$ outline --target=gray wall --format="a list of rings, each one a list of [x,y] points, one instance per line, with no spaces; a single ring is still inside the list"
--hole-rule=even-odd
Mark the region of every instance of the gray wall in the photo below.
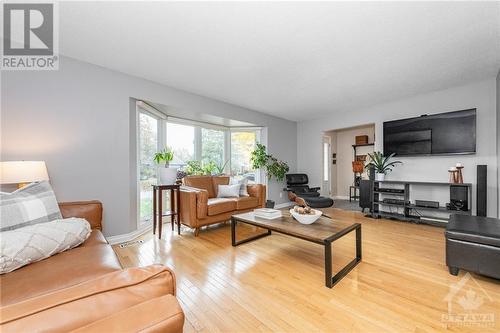
[[[104,233],[108,236],[124,234],[135,230],[137,225],[135,195],[136,191],[135,176],[135,137],[131,134],[135,128],[134,105],[132,98],[142,99],[159,103],[190,113],[202,113],[267,126],[267,142],[269,151],[289,163],[292,172],[296,170],[296,123],[165,86],[149,81],[62,56],[59,71],[30,71],[2,72],[1,85],[1,160],[45,160],[59,201],[98,199],[104,203]],[[278,203],[287,202],[286,196],[278,197],[284,185],[271,182],[268,195]]]
[[[328,117],[298,123],[298,170],[310,173],[312,185],[320,185],[321,179],[321,150],[322,132],[369,123],[375,123],[375,150],[383,151],[383,134],[382,125],[384,121],[422,115],[471,108],[477,108],[477,153],[473,155],[439,156],[400,158],[405,164],[396,168],[387,178],[395,180],[436,181],[448,181],[447,168],[460,161],[465,165],[464,176],[466,182],[476,183],[476,164],[488,164],[488,216],[497,216],[498,199],[497,160],[497,141],[496,96],[496,80],[493,76],[491,79],[473,83],[463,86],[416,96],[398,101],[357,110],[347,110],[333,113]],[[426,191],[421,193],[414,191],[417,199],[437,200],[443,203],[448,200],[449,194],[444,191]],[[475,202],[475,186],[472,200]]]
[[[497,188],[498,204],[498,218],[500,218],[500,70],[496,78],[496,108],[497,130],[497,137],[496,135],[497,141],[496,139],[497,145],[497,178],[498,184]]]

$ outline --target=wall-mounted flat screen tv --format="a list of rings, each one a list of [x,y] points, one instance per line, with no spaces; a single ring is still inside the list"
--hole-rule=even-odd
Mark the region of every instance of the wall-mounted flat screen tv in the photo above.
[[[425,115],[418,117],[384,122],[383,126],[384,148],[384,156],[393,153],[400,156],[429,155],[464,154],[472,154],[476,152],[476,109],[467,109],[469,110],[456,111],[430,115]]]

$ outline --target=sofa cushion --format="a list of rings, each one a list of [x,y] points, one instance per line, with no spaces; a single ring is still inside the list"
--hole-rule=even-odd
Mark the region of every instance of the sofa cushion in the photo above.
[[[94,229],[87,240],[81,245],[73,249],[53,256],[49,258],[29,265],[12,272],[0,276],[0,284],[2,287],[2,296],[0,299],[1,306],[21,301],[56,290],[70,286],[101,276],[101,275],[121,269],[120,264],[112,248],[104,239],[100,231]]]
[[[216,192],[215,192],[211,176],[188,176],[184,178],[184,184],[187,186],[206,190],[208,193],[208,197],[211,198],[215,198],[216,196]]]
[[[459,215],[457,214],[452,214],[447,225],[445,234],[447,238],[481,244],[500,247],[500,219],[484,217]]]
[[[212,176],[212,182],[214,190],[214,197],[217,197],[218,195],[218,186],[221,185],[229,185],[230,181],[230,177],[228,176]]]
[[[252,197],[248,196],[249,197],[240,197],[236,199],[234,199],[236,202],[237,206],[237,210],[244,210],[253,208],[257,208],[258,204],[258,200],[256,197]]]
[[[239,196],[241,185],[237,184],[233,184],[235,185],[218,185],[217,198],[238,198]]]
[[[50,185],[47,181],[38,182],[32,183],[27,186],[10,193],[6,193],[0,192],[0,214],[2,217],[0,220],[0,231],[5,231],[49,221],[63,218],[62,217],[55,195]]]
[[[212,216],[227,212],[230,212],[236,210],[237,205],[235,200],[234,199],[224,198],[210,198],[212,199],[208,199],[208,207],[207,214],[208,216]]]

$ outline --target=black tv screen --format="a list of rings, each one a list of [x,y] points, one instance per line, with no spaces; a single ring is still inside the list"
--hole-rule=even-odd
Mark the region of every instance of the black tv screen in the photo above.
[[[425,155],[466,154],[471,154],[476,152],[476,109],[470,109],[468,110],[457,111],[430,115],[425,115],[418,117],[385,122],[383,123],[384,151],[384,156],[393,153],[400,156]]]

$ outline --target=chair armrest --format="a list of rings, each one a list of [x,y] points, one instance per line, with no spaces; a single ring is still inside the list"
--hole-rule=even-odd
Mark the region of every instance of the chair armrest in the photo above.
[[[318,191],[322,188],[318,187],[313,187],[308,189],[310,190],[308,191]]]
[[[102,230],[102,217],[103,207],[101,202],[96,200],[91,201],[65,202],[59,203],[59,207],[63,218],[75,217],[79,218],[83,218],[87,220],[90,224],[92,229]]]
[[[252,197],[256,197],[258,200],[258,205],[259,207],[263,207],[265,206],[266,198],[266,186],[262,184],[249,184],[251,185],[247,185],[247,190],[248,194]]]
[[[98,332],[158,332],[183,333],[184,314],[175,297],[171,295],[166,295],[149,300],[126,309],[73,331],[71,333]]]
[[[207,217],[208,203],[208,191],[205,190],[187,186],[182,186],[180,190],[180,194],[181,198],[180,202],[181,216],[182,221],[191,226],[196,227],[196,222],[197,218],[201,219]]]

